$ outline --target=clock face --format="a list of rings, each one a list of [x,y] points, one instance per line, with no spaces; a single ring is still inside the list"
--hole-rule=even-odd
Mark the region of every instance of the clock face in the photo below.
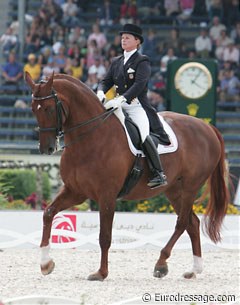
[[[174,79],[175,87],[179,92],[183,96],[190,99],[197,99],[203,97],[208,91],[212,87],[212,83],[213,83],[211,74],[207,68],[203,64],[195,62],[190,62],[181,66],[178,70],[176,74]]]

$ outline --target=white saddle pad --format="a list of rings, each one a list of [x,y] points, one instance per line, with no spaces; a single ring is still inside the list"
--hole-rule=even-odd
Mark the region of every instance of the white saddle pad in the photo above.
[[[167,146],[160,144],[159,144],[157,149],[159,154],[163,154],[175,152],[177,150],[178,146],[178,142],[176,136],[174,132],[170,126],[163,118],[160,114],[158,114],[161,122],[162,122],[164,130],[168,134],[171,144]],[[124,126],[125,131],[126,133],[129,146],[130,149],[132,153],[136,156],[138,154],[142,154],[140,155],[144,156],[144,153],[140,150],[136,149],[132,142],[126,127]]]

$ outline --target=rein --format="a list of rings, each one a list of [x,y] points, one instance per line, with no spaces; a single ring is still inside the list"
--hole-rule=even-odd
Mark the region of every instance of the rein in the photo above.
[[[50,127],[46,128],[38,127],[39,132],[56,131],[56,137],[58,140],[66,134],[71,132],[84,126],[86,126],[94,122],[100,121],[91,128],[84,132],[78,136],[77,135],[77,139],[62,146],[61,145],[61,150],[62,150],[66,147],[68,147],[73,144],[80,140],[83,137],[92,131],[97,128],[114,113],[115,109],[116,108],[111,108],[97,116],[76,125],[64,131],[63,130],[62,116],[63,112],[66,116],[66,113],[62,103],[63,102],[58,99],[57,93],[53,90],[53,92],[49,95],[44,97],[40,97],[34,96],[32,93],[32,99],[39,101],[42,101],[48,99],[54,98],[56,106],[57,122],[57,127]]]

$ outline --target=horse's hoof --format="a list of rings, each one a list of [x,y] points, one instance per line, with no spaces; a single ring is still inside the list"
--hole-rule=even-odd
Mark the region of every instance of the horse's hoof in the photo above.
[[[99,271],[95,273],[89,275],[87,279],[90,281],[103,281],[107,276],[104,277]]]
[[[183,277],[186,279],[195,279],[196,278],[196,274],[193,272],[187,272],[183,274]]]
[[[43,275],[47,275],[49,274],[54,270],[55,264],[53,260],[50,260],[47,264],[43,265],[41,265],[41,271]]]
[[[168,267],[167,265],[163,265],[161,266],[155,267],[154,271],[153,276],[158,278],[162,278],[168,274]]]

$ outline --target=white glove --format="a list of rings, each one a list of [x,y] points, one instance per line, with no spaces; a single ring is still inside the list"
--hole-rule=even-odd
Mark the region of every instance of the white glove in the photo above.
[[[122,103],[123,103],[127,101],[125,97],[123,96],[119,96],[111,100],[106,103],[105,103],[104,107],[107,109],[112,108],[117,108],[121,107]]]
[[[104,102],[106,99],[106,97],[103,91],[102,90],[98,90],[100,91],[97,91],[97,96],[101,103],[105,103]]]

